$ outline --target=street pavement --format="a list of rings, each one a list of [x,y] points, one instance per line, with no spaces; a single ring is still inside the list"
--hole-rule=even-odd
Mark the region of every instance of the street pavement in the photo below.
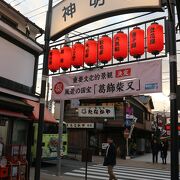
[[[127,179],[132,180],[130,179],[137,180],[170,180],[170,159],[168,156],[168,163],[169,164],[165,165],[161,163],[160,154],[159,157],[159,163],[157,164],[153,164],[152,161],[152,155],[150,154],[144,154],[146,155],[139,156],[133,159],[128,160],[124,160],[117,158],[117,165],[115,168],[115,172],[119,180],[123,180]],[[56,165],[57,161],[52,161],[45,163],[43,163],[41,171],[41,180],[83,180],[85,175],[85,163],[81,162],[81,156],[79,155],[70,155],[68,159],[63,159],[62,162],[62,174],[61,178],[56,176],[57,170]],[[93,161],[92,163],[88,163],[88,180],[94,180],[101,179],[105,180],[108,179],[107,168],[102,166],[103,158],[104,157],[98,156],[93,156]],[[32,168],[31,171],[31,180],[35,179],[34,178],[34,168]]]
[[[122,180],[169,180],[170,178],[170,171],[164,170],[149,169],[143,168],[139,168],[127,166],[119,166],[119,165],[114,167],[114,173],[119,180],[121,179]],[[88,166],[88,179],[97,180],[106,180],[110,179],[108,177],[107,168],[103,166],[101,164],[99,165]],[[76,169],[71,172],[66,172],[65,175],[71,177],[81,178],[85,177],[85,168],[79,168],[81,169]]]

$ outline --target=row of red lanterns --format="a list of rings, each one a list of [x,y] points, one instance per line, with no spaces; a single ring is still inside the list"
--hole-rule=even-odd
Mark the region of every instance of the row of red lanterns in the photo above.
[[[54,49],[50,50],[48,67],[52,72],[56,71],[61,68],[61,69],[66,70],[72,66],[76,68],[81,68],[85,62],[88,66],[92,66],[97,63],[97,59],[102,63],[108,63],[113,57],[119,61],[124,60],[128,55],[128,35],[120,31],[114,35],[113,40],[106,35],[102,36],[98,41],[98,42],[93,39],[89,39],[84,45],[78,42],[74,44],[72,48],[66,45],[60,49]],[[164,46],[163,30],[163,26],[157,23],[153,23],[148,27],[147,32],[147,52],[151,53],[155,55],[159,54],[163,50]],[[140,27],[136,27],[130,32],[130,36],[129,43],[130,55],[136,58],[140,58],[144,53],[145,45],[144,41],[145,37],[145,31],[139,28]]]

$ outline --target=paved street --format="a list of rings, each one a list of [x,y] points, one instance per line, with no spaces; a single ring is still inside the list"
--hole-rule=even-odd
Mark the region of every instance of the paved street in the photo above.
[[[115,173],[117,178],[123,180],[164,180],[169,180],[170,178],[170,173],[169,171],[161,170],[149,169],[143,168],[139,168],[127,166],[116,166],[114,169],[114,173]],[[88,167],[88,179],[98,180],[106,180],[110,179],[108,177],[107,168],[101,165],[94,165]],[[71,172],[69,172],[65,173],[66,176],[82,178],[85,176],[85,168],[79,168],[81,169],[76,169]]]
[[[129,160],[125,160],[119,159],[117,157],[117,165],[115,168],[115,173],[117,176],[119,180],[126,180],[124,179],[133,180],[169,180],[170,178],[170,165],[169,163],[170,161],[168,157],[168,164],[166,165],[161,164],[161,160],[159,156],[159,163],[157,164],[152,164],[151,160],[153,155],[149,154],[144,154],[146,155],[139,156],[133,159]],[[65,159],[62,160],[62,176],[57,178],[56,174],[57,170],[56,165],[56,161],[52,161],[48,162],[42,164],[41,176],[41,180],[50,180],[48,179],[55,180],[83,180],[85,175],[85,163],[81,162],[81,156],[79,155],[76,156],[76,160],[74,155],[70,155],[71,158]],[[108,176],[106,168],[102,166],[103,158],[98,156],[93,156],[93,161],[92,163],[88,163],[88,179],[91,180],[101,179],[104,180],[108,179]],[[33,180],[34,174],[34,170],[32,167],[31,174],[31,180]]]

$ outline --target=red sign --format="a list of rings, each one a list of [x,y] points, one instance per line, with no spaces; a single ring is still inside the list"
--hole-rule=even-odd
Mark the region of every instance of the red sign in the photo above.
[[[124,69],[116,70],[116,78],[120,78],[124,77],[131,76],[131,68],[126,68],[128,69]]]
[[[64,88],[64,84],[62,82],[58,82],[54,87],[54,92],[57,94],[61,94],[63,92]]]

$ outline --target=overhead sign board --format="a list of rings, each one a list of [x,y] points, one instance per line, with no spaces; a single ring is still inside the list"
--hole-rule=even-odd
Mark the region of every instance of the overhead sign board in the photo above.
[[[52,14],[51,33],[51,39],[56,39],[74,29],[91,22],[108,17],[120,14],[124,12],[128,12],[126,13],[132,12],[143,11],[156,10],[161,8],[161,0],[63,0],[55,6],[54,5]]]
[[[162,60],[157,60],[155,61],[141,62],[137,63],[119,66],[114,67],[110,68],[98,69],[93,71],[89,71],[72,74],[65,74],[57,76],[52,77],[52,100],[58,101],[59,100],[82,99],[98,98],[117,97],[121,97],[129,95],[137,95],[141,94],[162,92]]]
[[[81,117],[95,117],[110,118],[114,118],[115,116],[115,114],[114,107],[102,106],[82,106],[78,108],[78,116]]]

